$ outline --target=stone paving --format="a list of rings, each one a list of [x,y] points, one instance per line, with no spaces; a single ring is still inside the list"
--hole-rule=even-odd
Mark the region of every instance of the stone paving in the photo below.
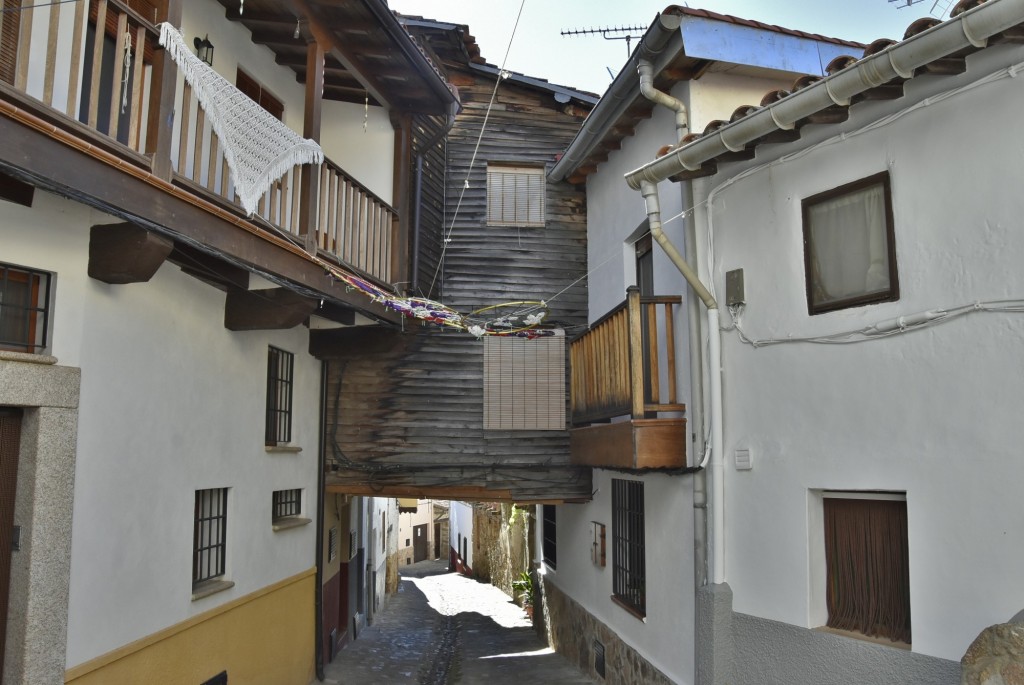
[[[411,683],[417,685],[500,685],[526,682],[559,685],[591,685],[593,681],[544,644],[521,609],[497,588],[447,571],[445,561],[427,561],[403,568],[398,593],[391,597],[385,609],[376,615],[374,625],[367,628],[325,668],[326,685]]]

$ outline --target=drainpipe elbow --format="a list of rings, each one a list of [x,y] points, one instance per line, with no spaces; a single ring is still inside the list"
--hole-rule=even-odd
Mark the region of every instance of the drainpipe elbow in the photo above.
[[[640,91],[645,98],[657,104],[667,107],[675,112],[676,127],[679,141],[688,134],[688,113],[685,104],[676,98],[654,87],[654,68],[651,62],[642,58],[638,62],[638,72],[640,79]]]

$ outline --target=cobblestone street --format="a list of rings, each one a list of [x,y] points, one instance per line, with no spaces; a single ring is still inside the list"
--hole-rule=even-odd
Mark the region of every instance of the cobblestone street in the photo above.
[[[498,685],[528,682],[562,685],[589,684],[594,682],[547,647],[538,636],[521,608],[512,603],[509,597],[495,587],[447,571],[445,561],[421,562],[404,568],[398,592],[358,639],[347,646],[325,670],[327,685],[349,685],[375,683],[412,683],[418,685]]]

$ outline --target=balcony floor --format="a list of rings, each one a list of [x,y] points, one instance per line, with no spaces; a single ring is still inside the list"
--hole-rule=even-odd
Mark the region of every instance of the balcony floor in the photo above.
[[[574,465],[596,467],[630,469],[675,469],[687,467],[686,444],[686,418],[658,418],[654,419],[635,419],[616,423],[600,424],[570,430],[571,455],[570,463]]]

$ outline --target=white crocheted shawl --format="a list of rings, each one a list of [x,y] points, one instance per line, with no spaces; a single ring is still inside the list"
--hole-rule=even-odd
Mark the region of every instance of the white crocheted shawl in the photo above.
[[[194,55],[185,43],[179,31],[165,21],[160,26],[160,43],[178,65],[197,98],[219,139],[232,174],[235,187],[245,211],[251,216],[257,209],[259,200],[273,182],[294,166],[302,164],[321,164],[324,153],[315,141],[303,138],[277,119]]]

